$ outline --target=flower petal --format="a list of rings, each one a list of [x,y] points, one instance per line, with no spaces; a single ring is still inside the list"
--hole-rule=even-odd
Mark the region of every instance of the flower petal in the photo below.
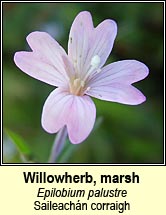
[[[117,27],[116,23],[112,20],[106,20],[101,23],[95,28],[93,26],[92,18],[90,13],[86,11],[85,11],[78,14],[73,23],[70,32],[68,45],[69,57],[72,61],[77,72],[83,76],[81,77],[84,77],[88,71],[92,71],[89,73],[93,74],[96,68],[92,69],[91,66],[91,62],[93,57],[97,55],[99,56],[100,60],[100,62],[97,69],[102,67],[106,61],[112,49],[113,45],[117,32]]]
[[[76,144],[80,143],[85,140],[92,130],[93,128],[96,116],[96,109],[94,103],[91,99],[90,97],[86,96],[81,97],[79,96],[73,96],[73,102],[71,107],[69,111],[69,116],[67,124],[67,127],[70,141],[74,144]]]
[[[64,92],[58,88],[53,91],[50,94],[44,104],[42,114],[42,125],[45,130],[49,133],[55,133],[59,131],[65,124],[66,126],[67,119],[69,114],[68,109],[69,111],[72,101],[72,96],[70,95],[66,92]]]
[[[70,141],[75,144],[79,143],[86,139],[93,127],[95,121],[96,111],[95,106],[92,100],[87,96],[80,97],[78,96],[71,95],[59,89],[56,89],[50,94],[45,103],[43,108],[42,117],[42,125],[45,130],[50,133],[55,133],[61,129],[64,125],[67,125],[67,128]]]
[[[93,97],[103,100],[109,101],[116,102],[124,104],[135,105],[139,104],[145,101],[146,99],[144,95],[137,89],[131,85],[126,85],[119,83],[112,83],[112,85],[100,87],[94,87],[89,90],[87,94]]]
[[[59,45],[57,41],[51,37],[48,33],[44,32],[40,32],[36,31],[31,33],[27,36],[27,41],[33,51],[39,53],[44,57],[47,58],[48,62],[58,68],[60,73],[61,72],[64,75],[66,75],[66,71],[64,70],[63,61],[62,57],[64,56],[66,57],[67,55],[63,48]]]
[[[110,64],[103,68],[101,72],[95,76],[90,80],[88,86],[89,84],[90,90],[85,94],[104,100],[112,101],[127,104],[134,105],[139,104],[145,101],[146,99],[144,95],[138,90],[134,87],[130,85],[145,78],[148,74],[149,71],[146,65],[138,61],[134,60],[123,60],[125,61],[121,61]]]
[[[15,52],[14,60],[16,65],[24,72],[30,76],[46,83],[55,86],[62,86],[67,85],[67,80],[65,76],[64,76],[60,73],[59,72],[58,68],[54,67],[54,65],[48,63],[46,59],[42,56],[33,52],[25,52],[21,51],[16,53]]]
[[[85,11],[84,12],[80,12],[76,17],[72,24],[69,36],[68,47],[68,53],[69,57],[73,63],[74,66],[77,73],[81,73],[83,70],[83,66],[85,62],[86,58],[86,57],[88,54],[90,43],[89,39],[91,34],[92,34],[93,29],[94,29],[91,15],[89,12]]]
[[[91,79],[89,83],[93,86],[93,83],[98,86],[106,85],[115,82],[122,82],[127,84],[131,84],[141,80],[145,78],[148,75],[149,71],[148,67],[145,64],[135,60],[123,60],[121,61],[115,62],[108,65],[102,68],[101,72],[99,73]]]
[[[29,44],[33,51],[34,52],[17,52],[14,57],[14,60],[17,66],[23,71],[29,75],[37,79],[47,83],[55,86],[59,86],[59,83],[68,81],[68,76],[65,70],[65,66],[64,63],[63,58],[67,56],[65,52],[61,46],[48,34],[44,32],[31,32],[27,37],[28,44]]]
[[[90,49],[85,63],[88,67],[85,69],[86,71],[90,70],[90,63],[93,57],[97,55],[98,56],[100,57],[100,62],[98,66],[98,68],[101,68],[105,63],[113,47],[114,41],[117,34],[117,25],[114,20],[107,19],[102,22],[96,27],[94,31]],[[90,73],[92,74],[96,71],[94,70]]]

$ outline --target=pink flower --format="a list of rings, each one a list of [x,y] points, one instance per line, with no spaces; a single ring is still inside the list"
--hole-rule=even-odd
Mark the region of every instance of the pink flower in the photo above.
[[[48,97],[44,105],[42,115],[42,125],[45,130],[50,133],[57,133],[62,127],[66,125],[70,141],[74,144],[84,141],[90,133],[93,128],[96,116],[96,108],[90,96],[103,100],[132,105],[136,105],[145,101],[145,96],[131,84],[145,78],[148,74],[148,68],[141,62],[134,60],[126,60],[115,62],[103,67],[112,49],[117,32],[117,26],[115,22],[109,19],[104,21],[95,28],[94,29],[91,14],[85,11],[78,14],[71,27],[68,44],[68,56],[64,50],[51,36],[44,32],[32,32],[27,37],[27,41],[32,50],[31,52],[22,51],[15,53],[14,60],[16,64],[22,71],[35,78],[56,87],[56,88]]]

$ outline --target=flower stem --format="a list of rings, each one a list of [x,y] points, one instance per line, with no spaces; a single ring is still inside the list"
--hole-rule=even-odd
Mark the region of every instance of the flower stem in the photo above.
[[[55,163],[58,156],[62,150],[67,136],[67,129],[65,125],[58,133],[56,136],[51,152],[48,162],[49,163]]]

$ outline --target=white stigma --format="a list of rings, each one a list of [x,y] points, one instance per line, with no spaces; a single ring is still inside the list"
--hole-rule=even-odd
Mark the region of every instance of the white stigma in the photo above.
[[[101,61],[99,56],[97,55],[96,55],[92,57],[91,62],[91,66],[94,68],[98,68],[99,65]]]
[[[101,70],[99,67],[99,65],[101,61],[100,57],[98,55],[94,55],[91,60],[90,65],[91,66],[83,78],[84,83],[88,77],[92,74],[93,71],[94,73],[94,69],[98,74]]]

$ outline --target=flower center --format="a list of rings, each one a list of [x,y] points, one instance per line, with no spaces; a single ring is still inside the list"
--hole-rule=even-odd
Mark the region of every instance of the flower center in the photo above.
[[[70,88],[70,92],[75,95],[82,96],[84,94],[85,86],[85,82],[80,79],[81,78],[75,78],[75,79],[70,81],[69,88]]]
[[[71,94],[79,96],[83,96],[86,92],[90,90],[90,87],[87,87],[86,84],[87,79],[91,74],[94,71],[92,70],[96,70],[96,73],[100,72],[100,69],[96,69],[99,67],[101,59],[100,58],[98,55],[94,55],[91,60],[90,65],[91,66],[87,73],[82,77],[77,77],[70,79],[69,85],[69,89]]]

